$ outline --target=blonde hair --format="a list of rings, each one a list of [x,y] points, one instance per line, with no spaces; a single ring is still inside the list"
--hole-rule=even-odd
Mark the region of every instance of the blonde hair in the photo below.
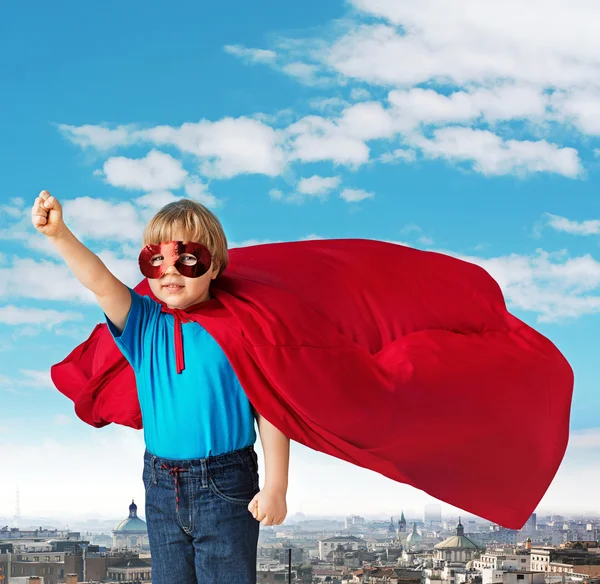
[[[219,220],[212,212],[202,205],[190,199],[180,199],[161,208],[147,224],[143,233],[142,242],[144,246],[173,240],[172,235],[180,229],[187,241],[193,241],[205,245],[212,254],[213,262],[219,266],[219,276],[228,264],[228,246],[226,236]]]

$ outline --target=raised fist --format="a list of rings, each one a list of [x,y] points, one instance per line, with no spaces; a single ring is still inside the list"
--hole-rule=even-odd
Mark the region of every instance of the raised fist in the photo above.
[[[32,223],[37,231],[49,237],[56,237],[65,226],[62,213],[62,207],[59,201],[44,189],[35,200],[31,213],[32,217]]]

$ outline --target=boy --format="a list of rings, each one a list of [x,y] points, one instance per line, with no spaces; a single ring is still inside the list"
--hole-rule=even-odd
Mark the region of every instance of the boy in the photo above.
[[[161,368],[173,376],[197,364],[185,362],[181,322],[197,321],[222,348],[254,408],[280,430],[276,443],[287,446],[285,438],[413,486],[445,502],[511,529],[520,529],[532,514],[556,474],[567,447],[574,371],[555,344],[508,312],[500,287],[482,267],[443,254],[380,241],[357,239],[315,240],[264,244],[230,250],[227,271],[209,286],[212,298],[182,311],[160,302],[149,285],[175,266],[170,282],[172,290],[190,278],[205,276],[220,260],[200,243],[167,242],[175,233],[158,231],[151,238],[164,244],[146,246],[139,259],[144,278],[134,290],[156,303],[141,304],[174,315],[174,328],[164,332],[164,337],[175,337],[175,362]],[[114,342],[115,334],[104,324],[96,326],[88,339],[50,370],[56,388],[73,401],[78,417],[97,428],[113,422],[140,429],[142,418],[134,371]],[[510,473],[490,478],[489,457],[499,458],[527,443],[530,471],[516,482]],[[173,352],[154,350],[164,339],[152,337],[148,361]],[[267,452],[267,470],[284,480],[288,472],[274,471]],[[208,344],[203,347],[203,363],[213,363]],[[152,436],[147,426],[155,421],[146,415],[146,444]],[[190,289],[169,296],[170,306]],[[243,495],[225,493],[225,501],[234,502]],[[404,436],[409,434],[422,437],[408,445]],[[450,434],[456,447],[449,451],[445,445]],[[209,484],[223,498],[223,486]],[[176,489],[180,471],[172,470]],[[182,237],[192,233],[184,222]],[[470,424],[455,424],[466,415]],[[242,423],[235,426],[242,433],[248,426]],[[233,385],[227,398],[236,399]],[[467,465],[470,473],[455,473]],[[423,435],[424,414],[429,425]]]
[[[146,447],[143,478],[146,491],[146,510],[155,584],[232,582],[247,584],[256,582],[256,551],[260,521],[265,525],[281,524],[285,518],[290,439],[253,410],[221,348],[197,322],[178,324],[181,313],[211,299],[210,285],[227,266],[227,241],[219,220],[208,210],[190,199],[168,204],[152,218],[145,230],[140,265],[158,302],[136,293],[117,279],[100,260],[71,233],[63,221],[61,204],[46,191],[42,191],[32,207],[32,223],[38,231],[47,236],[79,281],[95,294],[116,344],[134,369],[144,428]],[[253,415],[256,416],[265,455],[266,476],[264,488],[259,492]],[[177,341],[178,331],[185,341],[187,359],[173,363],[171,343]]]

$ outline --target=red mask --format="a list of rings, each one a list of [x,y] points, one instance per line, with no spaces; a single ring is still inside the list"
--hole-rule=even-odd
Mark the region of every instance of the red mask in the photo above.
[[[205,274],[211,267],[212,259],[210,251],[202,244],[195,242],[172,241],[148,245],[143,248],[139,256],[138,262],[142,273],[146,278],[157,279],[163,276],[169,266],[173,265],[181,275],[190,278],[196,278]]]

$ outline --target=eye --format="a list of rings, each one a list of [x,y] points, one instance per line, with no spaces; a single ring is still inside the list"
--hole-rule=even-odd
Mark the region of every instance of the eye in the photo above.
[[[197,259],[194,255],[190,254],[182,254],[179,259],[184,265],[188,266],[192,266],[196,264],[197,263]]]
[[[164,258],[161,254],[153,256],[150,260],[150,262],[152,266],[157,266],[161,264]]]

